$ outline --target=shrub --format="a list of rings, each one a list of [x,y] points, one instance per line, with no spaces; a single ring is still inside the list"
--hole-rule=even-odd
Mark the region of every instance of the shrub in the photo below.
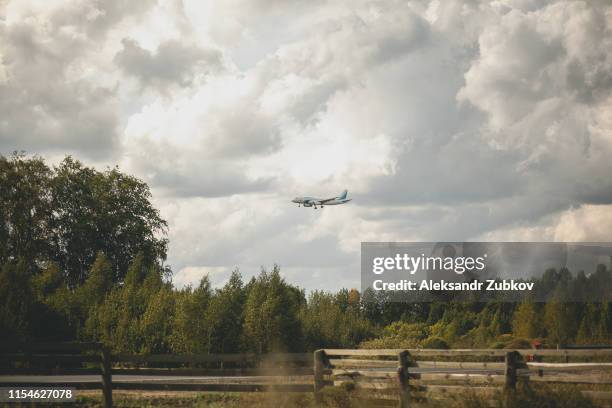
[[[518,339],[514,339],[506,344],[504,348],[507,349],[529,349],[531,348],[531,344],[527,339],[523,339],[519,338]]]
[[[489,345],[489,348],[496,349],[503,349],[506,345],[504,342],[496,341]]]
[[[450,348],[448,344],[444,339],[437,337],[430,337],[421,343],[422,348],[431,349],[448,349]]]
[[[365,341],[360,344],[360,348],[372,349],[385,348],[416,348],[419,344],[429,336],[429,328],[426,324],[420,323],[408,323],[399,321],[390,324],[383,329],[382,337],[366,341]]]

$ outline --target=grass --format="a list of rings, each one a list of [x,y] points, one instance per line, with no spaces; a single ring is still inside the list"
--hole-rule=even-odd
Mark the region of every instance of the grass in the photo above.
[[[339,387],[327,387],[322,394],[323,403],[317,404],[312,393],[232,393],[164,392],[118,391],[113,392],[113,405],[119,408],[146,407],[244,408],[242,407],[263,408],[277,407],[288,408],[363,408],[385,406],[397,406],[397,400],[379,400],[375,403],[358,397],[364,395]],[[507,400],[508,404],[504,405],[505,399],[503,395],[486,398],[469,391],[461,395],[442,400],[422,402],[411,401],[411,406],[417,407],[450,408],[483,408],[487,407],[522,408],[593,408],[597,406],[590,399],[583,397],[578,388],[571,386],[539,386],[531,388],[526,388],[514,394]],[[85,391],[78,394],[76,406],[92,408],[102,407],[101,392]],[[369,392],[367,396],[371,398],[375,395]],[[10,407],[18,406],[11,403]],[[45,406],[54,406],[52,403]],[[34,406],[26,404],[22,406]]]
[[[312,393],[218,393],[214,392],[204,393],[176,392],[177,393],[155,392],[146,393],[138,392],[123,392],[115,391],[113,395],[113,407],[191,407],[228,408],[251,407],[255,408],[274,407],[316,407]],[[84,407],[101,407],[102,400],[99,394],[79,396],[78,405]]]
[[[333,388],[329,387],[324,390],[321,403],[317,404],[312,393],[232,393],[212,392],[206,393],[184,392],[157,392],[117,391],[113,393],[113,407],[164,407],[227,408],[268,408],[272,407],[301,408],[367,408],[373,405],[369,402],[356,397],[356,394],[341,388]],[[86,392],[79,395],[77,403],[79,407],[97,408],[102,406],[101,394],[97,392]],[[388,400],[386,406],[397,406],[397,401]]]
[[[539,384],[535,387],[525,387],[512,394],[506,395],[500,393],[493,397],[485,398],[477,394],[472,391],[468,391],[462,394],[446,400],[423,404],[423,406],[438,408],[486,408],[490,407],[509,408],[593,408],[597,407],[591,399],[583,396],[577,387],[570,385],[562,385],[552,386]]]

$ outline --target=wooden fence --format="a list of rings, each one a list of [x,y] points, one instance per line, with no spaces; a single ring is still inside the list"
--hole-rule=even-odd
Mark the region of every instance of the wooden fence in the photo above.
[[[294,353],[259,355],[253,354],[188,354],[140,355],[112,354],[99,343],[72,343],[50,344],[34,344],[6,347],[0,347],[0,387],[30,386],[34,387],[54,385],[82,389],[102,389],[105,407],[112,407],[112,390],[203,391],[248,392],[270,391],[287,392],[313,392],[312,353]]]
[[[327,349],[318,351],[315,355],[319,363],[315,365],[315,392],[320,394],[324,382],[357,390],[367,390],[367,394],[371,397],[376,395],[380,398],[398,398],[402,407],[408,407],[411,401],[422,401],[447,398],[455,393],[475,392],[484,396],[507,398],[516,390],[518,384],[532,382],[612,385],[612,349],[596,349],[520,350],[488,349],[465,349],[443,350],[423,349],[401,350],[395,349],[381,350]],[[598,400],[612,400],[612,391],[582,391],[585,395]]]
[[[0,348],[0,386],[66,386],[81,389],[101,389],[106,407],[112,407],[112,390],[218,391],[235,392],[277,391],[284,392],[313,392],[319,401],[326,386],[341,386],[355,391],[355,395],[365,394],[370,398],[407,408],[411,402],[443,398],[469,390],[485,395],[510,395],[521,382],[541,382],[612,385],[612,349],[598,349],[523,350],[473,349],[466,350],[396,349],[379,350],[323,349],[313,353],[275,354],[266,355],[244,354],[134,355],[112,354],[98,343],[64,343],[60,344],[33,344]],[[612,391],[583,391],[586,395],[599,400],[612,400]]]

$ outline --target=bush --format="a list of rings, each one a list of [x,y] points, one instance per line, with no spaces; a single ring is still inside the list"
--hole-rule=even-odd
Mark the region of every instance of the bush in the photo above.
[[[506,333],[508,334],[503,334],[498,336],[495,340],[495,341],[500,342],[506,344],[514,340],[514,336],[511,334]]]
[[[396,337],[382,337],[375,339],[364,341],[359,344],[359,348],[364,349],[406,349],[415,348],[415,344],[411,340],[407,340]]]
[[[494,349],[503,349],[506,345],[504,342],[496,341],[489,345],[489,348]]]
[[[421,343],[422,348],[429,349],[448,349],[450,348],[448,344],[444,339],[437,337],[430,337]]]
[[[519,338],[518,339],[514,339],[506,344],[504,348],[507,349],[528,349],[532,348],[531,344],[528,340]]]
[[[400,337],[408,340],[412,340],[416,343],[425,339],[428,337],[430,330],[429,326],[423,323],[410,323],[399,321],[390,324],[383,329],[383,337]]]
[[[409,323],[398,321],[386,326],[383,330],[382,336],[379,338],[365,341],[360,344],[360,348],[372,349],[387,348],[402,348],[404,349],[415,348],[419,346],[421,342],[427,338],[429,334],[429,328],[426,324],[420,323]]]

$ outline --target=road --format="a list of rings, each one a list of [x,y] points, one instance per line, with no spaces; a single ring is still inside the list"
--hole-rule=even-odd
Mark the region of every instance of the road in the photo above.
[[[234,383],[238,384],[245,383],[257,384],[278,382],[280,380],[287,382],[305,380],[312,380],[312,376],[215,376],[195,376],[141,375],[113,375],[112,382],[157,383],[194,383],[203,384]],[[24,383],[59,383],[63,384],[76,383],[98,383],[102,380],[100,375],[0,375],[0,383]],[[466,369],[440,368],[413,368],[409,371],[416,374],[419,373],[424,374],[431,373],[466,374]],[[499,370],[485,369],[472,369],[467,371],[472,375],[491,375],[500,374]],[[397,370],[373,369],[365,369],[347,369],[346,372],[357,371],[375,371],[392,374]]]
[[[153,375],[112,375],[113,382],[137,382],[142,383],[146,382],[173,383],[199,383],[203,384],[228,383],[267,383],[282,379],[287,382],[288,376],[242,376],[222,377],[200,376],[175,376]],[[17,383],[21,384],[34,383],[66,384],[73,383],[98,383],[102,380],[100,375],[0,375],[0,383]],[[300,376],[300,378],[305,377],[309,376]]]

